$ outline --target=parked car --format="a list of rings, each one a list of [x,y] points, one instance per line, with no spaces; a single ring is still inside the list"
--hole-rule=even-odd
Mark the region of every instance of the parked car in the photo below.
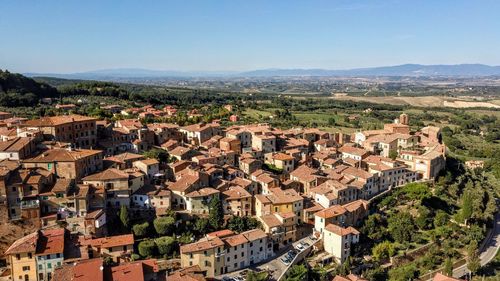
[[[291,251],[287,252],[287,256],[291,259],[292,259],[298,254],[293,250],[289,250]]]
[[[301,244],[297,244],[295,247],[295,249],[300,250],[298,251],[302,251],[306,248]]]
[[[285,257],[283,257],[279,259],[286,265],[289,265],[291,262],[291,260]]]

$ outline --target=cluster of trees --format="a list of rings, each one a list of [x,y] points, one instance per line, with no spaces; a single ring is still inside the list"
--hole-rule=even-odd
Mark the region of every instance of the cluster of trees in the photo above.
[[[252,217],[245,217],[233,216],[225,222],[224,218],[224,214],[222,201],[217,197],[210,201],[209,206],[209,214],[208,218],[196,218],[194,225],[194,229],[198,234],[203,235],[209,232],[227,228],[238,233],[257,228],[261,227],[260,222],[256,219]]]
[[[171,212],[164,216],[154,219],[152,224],[146,221],[132,225],[128,208],[122,204],[118,216],[122,228],[122,232],[129,232],[131,229],[137,241],[140,241],[137,246],[137,251],[140,255],[134,254],[133,259],[147,258],[161,256],[166,258],[175,256],[179,249],[179,243],[184,242],[182,238],[177,239],[176,226],[176,217],[175,213]]]
[[[442,132],[444,141],[450,150],[457,154],[470,157],[493,159],[497,162],[500,157],[500,121],[496,116],[490,115],[484,115],[480,116],[469,114],[459,111],[451,117],[449,122],[457,126],[453,129],[447,126],[442,129]],[[480,145],[474,141],[473,143],[461,140],[461,139],[466,137],[474,137],[480,140]]]
[[[334,267],[330,266],[335,264],[323,266],[319,266],[312,268],[307,267],[303,264],[293,265],[287,273],[285,279],[287,281],[303,280],[318,281],[327,281],[331,280],[335,275],[346,276],[351,273],[351,260],[349,257],[345,262],[341,264]]]
[[[402,112],[407,106],[400,106],[385,104],[373,104],[366,102],[343,100],[330,99],[308,98],[303,99],[289,98],[278,96],[273,96],[271,102],[261,104],[262,107],[267,108],[287,108],[291,111],[297,111],[301,112],[306,111],[332,110],[339,109],[350,111],[357,111],[370,108],[374,110],[385,110],[397,112]]]
[[[365,220],[361,229],[363,234],[364,244],[371,245],[371,253],[374,263],[373,268],[365,272],[365,276],[372,276],[371,280],[412,280],[423,274],[442,266],[445,272],[450,272],[455,261],[465,257],[468,263],[468,269],[474,273],[478,272],[480,266],[477,246],[484,238],[487,227],[491,227],[496,209],[496,200],[499,191],[496,179],[480,170],[465,170],[462,162],[448,156],[446,172],[433,184],[421,183],[413,183],[397,189],[387,196],[378,200],[372,207],[375,212]],[[388,261],[392,257],[397,257],[404,262],[387,271],[378,266]],[[409,249],[416,249],[411,258],[405,259]]]
[[[163,150],[164,149],[153,148],[153,149],[143,152],[144,157],[149,158],[155,159],[159,161],[161,163],[169,163],[173,162],[175,158],[170,156],[167,151]]]
[[[65,85],[58,87],[58,91],[64,96],[75,96],[79,95],[84,96],[103,96],[114,97],[122,99],[129,99],[129,93],[118,85],[108,82],[89,81],[87,82],[80,82],[75,84]]]
[[[168,258],[175,257],[179,252],[179,245],[183,244],[190,243],[210,232],[228,228],[238,233],[261,227],[260,222],[254,218],[250,217],[232,217],[226,221],[224,218],[224,214],[222,202],[218,197],[209,202],[209,217],[196,217],[192,220],[187,220],[179,221],[176,216],[176,212],[169,212],[164,216],[158,217],[149,221],[143,221],[133,224],[129,210],[126,206],[122,206],[118,213],[119,228],[117,224],[112,226],[118,228],[114,230],[123,233],[128,233],[131,231],[139,242],[137,245],[137,254],[132,257],[136,259],[154,257],[163,257]],[[256,275],[256,280],[260,280],[260,275]]]
[[[154,219],[152,228],[148,221],[133,226],[132,230],[135,236],[141,238],[146,238],[140,242],[137,247],[139,255],[145,258],[157,256],[170,257],[178,253],[178,245],[180,241],[176,238],[175,227],[176,219],[174,214],[170,214],[170,215]],[[152,234],[157,234],[155,239]]]
[[[175,237],[169,236],[164,236],[154,239],[149,239],[139,242],[138,247],[138,252],[141,257],[148,258],[156,256],[162,256],[166,258],[171,257],[175,255],[175,251],[179,248]],[[139,258],[136,255],[135,259]]]
[[[47,97],[54,98],[89,97],[103,97],[104,102],[108,96],[112,100],[121,100],[133,103],[146,103],[154,105],[163,105],[168,104],[188,109],[195,107],[201,107],[208,104],[218,107],[229,103],[235,105],[262,100],[270,100],[269,96],[265,94],[255,93],[250,95],[243,93],[206,89],[195,89],[176,87],[113,83],[109,82],[69,80],[50,78],[38,78],[35,80],[22,75],[0,70],[0,106],[14,107],[27,106],[32,106],[38,104],[41,98]],[[57,86],[52,87],[48,83]],[[103,112],[93,112],[99,114]],[[213,116],[212,120],[218,116]]]
[[[0,106],[10,107],[25,106],[32,106],[37,104],[42,97],[57,97],[58,93],[56,89],[44,83],[39,83],[32,79],[19,74],[13,74],[6,70],[4,71],[0,70]]]

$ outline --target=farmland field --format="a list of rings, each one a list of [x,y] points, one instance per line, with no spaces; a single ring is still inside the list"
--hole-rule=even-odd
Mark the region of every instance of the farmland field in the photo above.
[[[480,107],[491,108],[500,108],[500,100],[484,101],[475,101],[471,99],[459,99],[450,97],[438,96],[407,97],[393,96],[380,97],[360,96],[336,95],[330,98],[341,100],[346,100],[375,103],[379,104],[408,105],[420,107],[438,107],[445,106],[443,107],[464,108]]]

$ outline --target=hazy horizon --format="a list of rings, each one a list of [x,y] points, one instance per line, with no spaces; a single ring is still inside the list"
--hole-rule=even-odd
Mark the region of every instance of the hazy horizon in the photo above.
[[[406,65],[436,66],[440,64],[427,64],[407,63],[408,64],[394,65],[383,65],[375,66],[359,67],[338,69],[328,68],[320,68],[316,67],[306,68],[295,67],[285,68],[274,67],[266,68],[254,69],[232,70],[187,70],[165,69],[155,69],[135,67],[112,68],[102,69],[91,69],[82,71],[74,72],[21,72],[19,73],[36,74],[58,74],[65,75],[87,73],[112,72],[115,71],[135,71],[158,72],[168,72],[191,73],[225,73],[229,74],[234,73],[234,74],[243,73],[262,70],[314,70],[337,71],[345,71],[363,69],[381,68],[388,67],[396,67]],[[440,65],[449,66],[472,65],[483,65],[491,67],[500,67],[500,65],[492,65],[472,63],[459,63],[457,64],[442,64]]]

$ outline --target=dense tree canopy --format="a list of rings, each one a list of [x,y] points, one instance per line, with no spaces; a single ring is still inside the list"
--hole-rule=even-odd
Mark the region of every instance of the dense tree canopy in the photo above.
[[[175,218],[170,216],[165,216],[167,217],[160,217],[156,218],[153,222],[154,227],[157,233],[162,236],[165,235],[171,234],[173,232],[173,228],[175,223]]]
[[[221,201],[219,197],[216,197],[210,201],[209,206],[209,222],[212,228],[215,229],[219,229],[223,226],[224,222],[224,215],[223,206]]]

